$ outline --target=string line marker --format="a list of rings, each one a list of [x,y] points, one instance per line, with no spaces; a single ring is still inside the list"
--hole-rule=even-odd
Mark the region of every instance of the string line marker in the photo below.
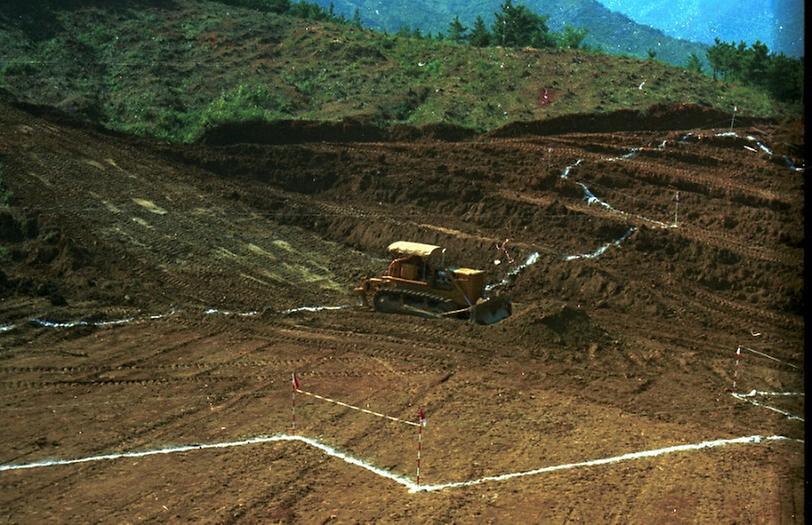
[[[378,417],[387,419],[392,421],[418,427],[422,424],[415,422],[402,419],[392,416],[373,411],[352,405],[307,391],[295,388],[295,392],[303,394],[328,402],[347,408]]]
[[[749,347],[739,346],[740,349],[745,350],[760,356],[788,366],[795,369],[799,369],[801,368],[791,363],[787,362],[765,353],[760,351],[755,350]]]
[[[787,419],[805,422],[805,418],[792,414],[787,411],[758,402],[752,398],[759,396],[767,397],[772,396],[804,396],[804,393],[796,392],[766,392],[753,390],[748,393],[731,393],[732,396],[737,399],[751,404],[755,406],[767,409],[785,416]]]

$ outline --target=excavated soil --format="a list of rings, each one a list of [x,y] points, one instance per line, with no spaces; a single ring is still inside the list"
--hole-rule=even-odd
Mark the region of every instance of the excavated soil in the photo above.
[[[804,422],[730,396],[735,379],[737,392],[804,392],[803,173],[789,168],[802,165],[803,126],[753,121],[725,136],[725,124],[694,108],[660,108],[644,116],[594,117],[595,126],[558,123],[516,126],[479,138],[457,129],[399,130],[365,137],[363,125],[318,127],[287,123],[265,141],[261,125],[244,132],[215,130],[198,145],[177,146],[130,139],[3,105],[0,109],[0,174],[11,205],[0,209],[0,400],[2,465],[243,438],[291,431],[290,374],[296,369],[306,390],[412,421],[425,406],[421,483],[445,483],[721,438],[774,434],[804,440]],[[391,481],[298,443],[276,443],[0,472],[0,501],[8,522],[367,522],[804,523],[804,444],[789,440],[723,447],[572,469],[415,495]],[[403,239],[443,245],[449,262],[488,269],[490,283],[513,298],[514,316],[494,326],[373,313],[357,305],[350,291],[360,277],[385,270],[385,245]],[[310,436],[388,471],[414,478],[415,429],[298,394],[295,433]],[[803,418],[803,396],[748,398]],[[334,306],[342,309],[287,311],[304,306]],[[507,238],[507,256],[495,247]],[[745,348],[736,368],[736,347]]]

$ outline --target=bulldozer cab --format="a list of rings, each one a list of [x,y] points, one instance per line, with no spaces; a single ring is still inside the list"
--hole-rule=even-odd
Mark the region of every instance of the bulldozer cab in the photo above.
[[[442,264],[441,259],[445,250],[438,246],[404,241],[399,241],[389,245],[388,250],[394,257],[387,270],[386,274],[392,277],[414,281],[433,282],[436,277],[437,267]]]
[[[484,295],[484,271],[467,268],[444,268],[444,257],[445,249],[435,245],[404,241],[398,241],[389,245],[388,250],[394,257],[387,270],[388,276],[411,281],[425,282],[433,289],[449,290],[456,289],[461,293],[467,304],[473,304]]]
[[[387,276],[413,281],[426,281],[427,270],[427,266],[424,260],[417,256],[407,256],[396,258],[390,263],[386,272]]]

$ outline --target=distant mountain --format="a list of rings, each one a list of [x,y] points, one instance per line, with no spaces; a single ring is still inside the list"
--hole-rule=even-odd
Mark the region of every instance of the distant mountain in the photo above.
[[[585,43],[603,48],[607,52],[645,57],[649,49],[655,49],[658,59],[677,65],[684,65],[692,52],[705,60],[706,45],[670,37],[659,30],[636,22],[623,14],[612,11],[595,0],[527,0],[515,2],[522,3],[537,13],[550,16],[549,24],[552,30],[559,31],[566,23],[588,29],[588,35]],[[365,26],[393,32],[404,26],[416,27],[425,33],[429,31],[435,34],[439,31],[446,32],[450,21],[457,15],[464,24],[470,27],[478,14],[490,24],[493,18],[493,13],[498,10],[502,0],[412,0],[408,2],[394,2],[383,0],[315,0],[326,7],[333,3],[337,13],[351,17],[357,8]]]
[[[676,37],[711,44],[715,37],[728,41],[754,43],[757,39],[767,44],[770,49],[793,56],[802,56],[804,45],[804,0],[598,0],[606,7],[626,15],[637,22],[661,29],[667,34]]]

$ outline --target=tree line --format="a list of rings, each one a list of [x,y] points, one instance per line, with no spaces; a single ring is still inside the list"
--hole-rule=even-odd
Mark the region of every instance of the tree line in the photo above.
[[[587,33],[586,29],[578,28],[568,25],[559,33],[551,32],[547,24],[549,17],[535,13],[522,4],[514,4],[512,0],[504,0],[498,11],[494,13],[494,20],[489,30],[482,16],[478,16],[470,29],[461,23],[458,16],[450,23],[446,34],[440,32],[433,36],[429,33],[423,34],[419,28],[402,27],[395,33],[399,36],[423,39],[449,40],[458,43],[481,47],[500,45],[504,47],[569,48],[583,48],[583,41]],[[349,25],[358,28],[362,27],[360,12],[356,9],[351,19],[335,14],[333,2],[326,9],[315,3],[304,0],[295,1],[287,0],[223,0],[224,3],[279,14],[285,14],[302,18],[331,21]]]
[[[769,51],[768,46],[758,40],[749,47],[742,40],[739,44],[723,42],[717,37],[713,46],[708,49],[707,56],[714,79],[720,78],[726,81],[736,82],[764,89],[777,99],[785,101],[801,101],[803,97],[804,69],[804,59],[788,57],[782,53],[777,54]]]
[[[327,9],[323,8],[319,4],[305,0],[300,0],[296,2],[289,0],[221,0],[223,3],[257,10],[259,11],[290,15],[295,17],[321,21],[327,21],[339,23],[347,25],[360,29],[362,26],[359,8],[356,9],[352,18],[348,19],[342,15],[336,15],[332,1]]]
[[[434,38],[477,47],[497,46],[510,47],[559,48],[584,48],[583,42],[588,30],[566,24],[560,33],[551,32],[548,25],[549,16],[537,14],[522,4],[514,4],[512,0],[505,0],[494,14],[490,31],[482,16],[477,16],[471,28],[465,26],[457,15],[450,23],[446,33],[439,32]],[[430,33],[424,36],[418,28],[412,29],[403,26],[396,34],[416,38],[433,38]]]

